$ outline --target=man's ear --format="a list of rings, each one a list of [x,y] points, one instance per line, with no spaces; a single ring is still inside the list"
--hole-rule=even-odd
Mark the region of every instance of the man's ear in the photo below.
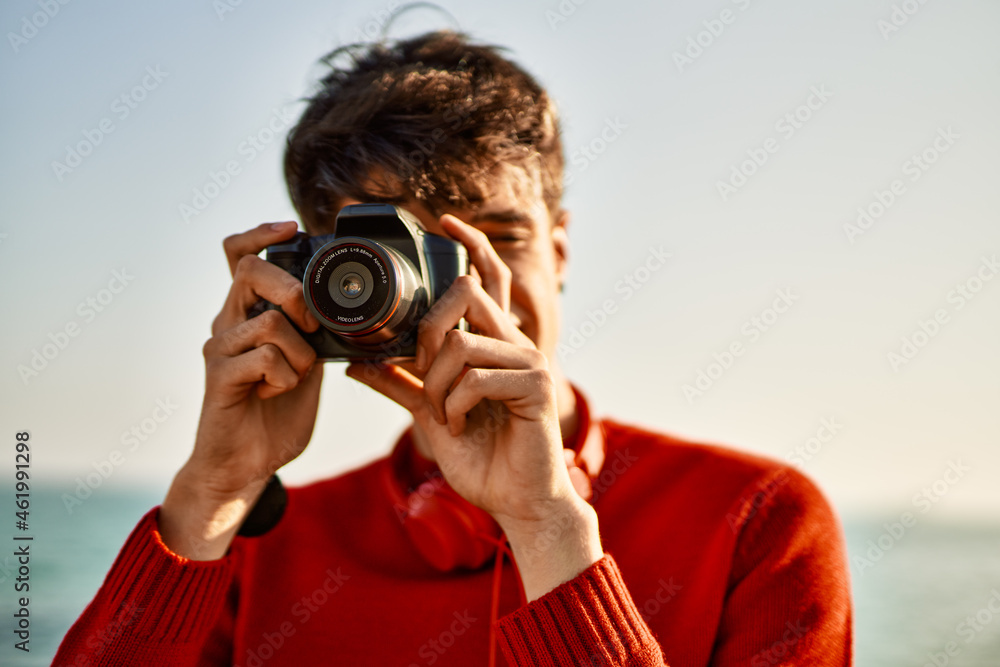
[[[560,208],[555,215],[551,234],[555,257],[555,266],[557,279],[561,292],[563,289],[565,279],[568,269],[569,241],[568,236],[568,228],[570,219],[570,215],[568,211]]]

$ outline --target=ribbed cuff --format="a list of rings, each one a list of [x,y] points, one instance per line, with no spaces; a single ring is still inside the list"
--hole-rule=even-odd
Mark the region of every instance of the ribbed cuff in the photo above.
[[[659,646],[641,617],[622,579],[616,564],[610,555],[606,554],[603,558],[572,580],[499,620],[496,627],[504,655],[511,666],[540,667],[571,665],[664,665]]]
[[[119,615],[129,617],[128,625],[134,624],[134,631],[137,636],[154,643],[186,643],[213,627],[225,598],[233,571],[232,558],[228,554],[221,559],[210,561],[193,561],[173,553],[166,547],[159,533],[157,520],[159,507],[155,507],[143,517],[126,541],[109,573],[104,587],[109,596],[111,608],[120,610]]]

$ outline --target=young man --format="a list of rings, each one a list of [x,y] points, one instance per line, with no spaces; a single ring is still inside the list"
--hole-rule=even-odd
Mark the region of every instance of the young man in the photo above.
[[[719,448],[689,443],[592,416],[585,400],[557,366],[558,298],[567,267],[567,214],[561,207],[563,157],[554,105],[531,77],[492,49],[451,33],[435,33],[389,46],[347,51],[350,62],[331,71],[289,138],[285,169],[290,192],[309,234],[329,233],[341,207],[362,202],[392,203],[413,212],[429,232],[455,239],[468,249],[474,275],[460,277],[420,323],[416,359],[398,364],[351,364],[346,373],[407,408],[414,420],[389,457],[350,473],[289,492],[284,517],[261,537],[236,536],[275,471],[307,447],[316,414],[323,367],[299,332],[320,327],[304,302],[301,282],[256,254],[296,233],[296,223],[267,224],[227,239],[223,245],[235,280],[204,349],[207,371],[205,400],[193,452],[161,504],[144,517],[126,543],[99,593],[63,641],[55,665],[475,665],[492,663],[496,646],[509,665],[846,665],[851,663],[851,609],[843,540],[830,507],[807,478],[779,463]],[[250,316],[261,298],[283,308]],[[463,317],[470,331],[454,328]]]

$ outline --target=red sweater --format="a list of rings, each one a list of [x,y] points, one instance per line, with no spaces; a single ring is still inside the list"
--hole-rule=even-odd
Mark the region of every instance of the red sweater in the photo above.
[[[593,491],[606,557],[575,578],[524,607],[519,604],[519,585],[509,562],[504,565],[497,629],[501,651],[509,665],[649,665],[692,666],[851,665],[851,604],[842,531],[827,502],[807,478],[783,464],[726,449],[690,443],[605,420],[606,459]],[[408,539],[379,481],[382,459],[345,475],[289,491],[287,510],[279,525],[261,538],[236,538],[225,558],[206,562],[190,561],[167,551],[157,531],[157,509],[149,512],[130,535],[97,595],[66,636],[53,663],[56,667],[94,665],[236,665],[240,667],[333,665],[474,666],[487,663],[493,567],[441,574],[423,562]]]

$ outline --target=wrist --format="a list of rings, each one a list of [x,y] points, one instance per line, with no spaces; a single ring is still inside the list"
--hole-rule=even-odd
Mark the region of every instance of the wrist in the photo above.
[[[510,544],[529,601],[536,599],[560,585],[574,578],[603,557],[604,553],[600,541],[598,520],[595,510],[585,501],[574,494],[565,500],[551,506],[543,519],[528,521],[499,521]]]
[[[256,480],[239,489],[229,490],[219,486],[212,479],[185,465],[175,477],[161,506],[158,520],[160,533],[165,545],[175,554],[193,560],[214,560],[224,556],[241,525],[266,485],[266,480]]]

